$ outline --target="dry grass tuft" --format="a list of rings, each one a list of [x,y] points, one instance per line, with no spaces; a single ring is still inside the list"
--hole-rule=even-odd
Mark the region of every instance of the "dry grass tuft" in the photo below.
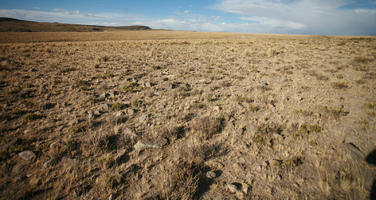
[[[344,82],[334,82],[333,84],[332,82],[332,87],[335,89],[346,89],[350,87]]]
[[[120,88],[121,91],[126,92],[134,92],[138,85],[136,82],[131,82],[123,84]]]
[[[222,127],[222,119],[215,118],[211,117],[204,117],[194,121],[194,122],[192,125],[193,130],[196,132],[203,134],[204,138],[208,139],[212,137],[215,134],[221,131]]]

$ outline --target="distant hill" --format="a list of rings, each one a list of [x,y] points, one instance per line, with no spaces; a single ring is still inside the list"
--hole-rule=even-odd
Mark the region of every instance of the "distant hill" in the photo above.
[[[128,30],[149,30],[152,28],[145,26],[138,25],[126,26],[105,26],[89,25],[67,24],[59,23],[37,22],[8,18],[0,17],[0,32],[98,32],[105,31]]]

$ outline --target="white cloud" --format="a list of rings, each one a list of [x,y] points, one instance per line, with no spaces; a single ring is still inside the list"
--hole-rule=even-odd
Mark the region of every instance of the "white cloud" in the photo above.
[[[266,31],[273,33],[294,33],[317,34],[355,35],[370,34],[376,34],[376,9],[340,9],[352,1],[346,0],[296,0],[288,3],[278,0],[221,0],[212,8],[219,10],[238,15],[243,20],[249,20],[256,21],[260,27],[264,27]]]
[[[78,10],[72,11],[68,11],[63,9],[55,8],[51,11],[32,10],[14,9],[0,9],[0,16],[27,20],[45,22],[56,22],[78,24],[86,24],[107,25],[111,24],[115,26],[126,25],[132,24],[133,21],[143,19],[145,16],[135,14],[119,13],[100,13],[96,14],[88,13],[84,13]]]

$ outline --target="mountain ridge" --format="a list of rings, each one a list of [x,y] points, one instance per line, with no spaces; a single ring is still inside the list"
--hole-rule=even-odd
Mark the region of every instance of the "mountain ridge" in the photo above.
[[[134,30],[151,30],[151,28],[147,26],[140,25],[120,26],[105,26],[95,25],[73,24],[68,24],[56,22],[38,22],[18,19],[5,17],[0,17],[0,32],[101,32],[105,31]]]

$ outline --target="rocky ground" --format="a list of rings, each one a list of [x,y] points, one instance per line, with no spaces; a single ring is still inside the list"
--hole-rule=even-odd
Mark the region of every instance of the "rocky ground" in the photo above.
[[[188,39],[116,41],[16,43],[0,44],[0,134],[0,199],[289,199],[369,199],[376,172],[374,151],[376,146],[376,38],[304,37],[250,37],[240,39]]]

